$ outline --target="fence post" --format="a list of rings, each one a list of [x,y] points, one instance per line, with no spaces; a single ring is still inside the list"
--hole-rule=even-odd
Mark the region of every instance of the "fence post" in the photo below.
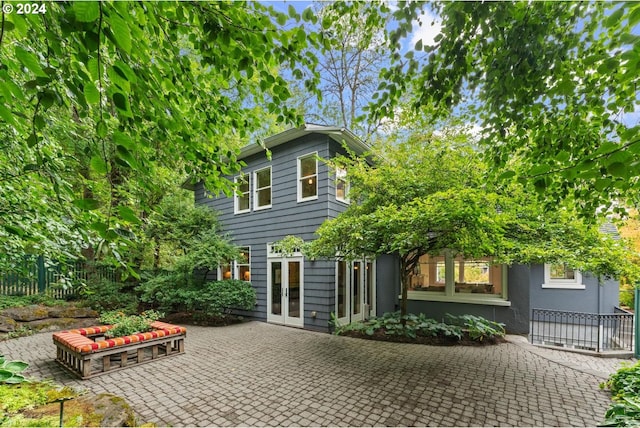
[[[37,261],[37,265],[38,287],[38,294],[44,294],[46,290],[46,269],[44,264],[44,260],[43,256],[38,256]]]
[[[634,346],[634,354],[635,358],[640,358],[640,311],[640,284],[636,284],[634,291]]]

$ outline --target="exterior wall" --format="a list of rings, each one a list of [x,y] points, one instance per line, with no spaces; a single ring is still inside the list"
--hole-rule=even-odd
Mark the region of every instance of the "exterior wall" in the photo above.
[[[619,305],[619,282],[609,279],[602,280],[602,284],[598,286],[598,278],[588,273],[582,273],[582,282],[586,289],[559,289],[541,288],[544,281],[544,265],[533,265],[531,269],[531,308],[535,308],[576,312],[597,313],[613,313],[614,306]]]
[[[318,199],[297,203],[297,158],[316,151],[321,158],[328,158],[341,149],[327,136],[320,134],[311,134],[275,147],[271,149],[271,162],[263,152],[243,159],[247,166],[243,168],[243,172],[251,175],[251,211],[241,214],[234,214],[234,197],[208,197],[201,183],[195,188],[195,202],[210,207],[218,212],[222,229],[237,246],[251,246],[251,282],[257,293],[256,310],[242,314],[251,318],[266,321],[267,305],[267,243],[277,241],[288,235],[296,235],[305,240],[312,240],[316,230],[325,219],[335,216],[346,209],[346,204],[335,201],[335,186],[326,164],[318,160]],[[331,261],[318,261],[304,260],[304,328],[328,332],[328,321],[335,304],[335,263]],[[272,207],[256,211],[253,191],[255,187],[253,171],[272,166]]]
[[[392,312],[399,309],[400,280],[399,263],[397,257],[392,255],[383,255],[378,258],[376,262],[376,315],[379,316],[387,312]]]

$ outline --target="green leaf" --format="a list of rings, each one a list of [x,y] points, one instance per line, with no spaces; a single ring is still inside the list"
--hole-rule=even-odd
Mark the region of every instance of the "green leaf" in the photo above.
[[[37,76],[44,77],[49,77],[43,70],[37,57],[34,53],[28,51],[17,45],[14,50],[16,57],[22,65],[32,72]]]
[[[0,382],[4,382],[14,376],[14,374],[10,371],[2,369],[0,369]]]
[[[140,220],[133,210],[132,211],[129,207],[123,206],[118,206],[118,211],[120,215],[123,219],[132,223],[139,224],[140,224]]]
[[[130,150],[134,150],[135,148],[135,144],[131,138],[126,134],[120,131],[116,131],[113,135],[113,140],[116,145],[121,145],[125,147]]]
[[[128,53],[130,53],[132,45],[131,36],[129,28],[126,21],[116,15],[109,16],[109,21],[111,25],[111,30],[118,46],[121,49]]]
[[[498,180],[504,180],[509,179],[515,176],[516,174],[514,171],[510,170],[503,172],[498,178]]]
[[[306,21],[311,22],[314,20],[315,16],[311,8],[310,7],[306,7],[308,8],[305,8],[302,14],[302,19]]]
[[[422,39],[419,39],[416,43],[414,47],[414,50],[419,51],[421,51],[423,47],[423,43]]]
[[[285,25],[287,21],[287,17],[285,14],[279,13],[277,16],[277,23],[282,26],[284,26]]]
[[[25,234],[25,230],[19,227],[5,224],[3,226],[6,231],[11,234],[19,236],[24,236]]]
[[[127,98],[123,93],[119,92],[115,92],[112,97],[114,103],[120,114],[126,117],[132,117],[131,110],[130,112],[129,102]]]
[[[137,83],[137,77],[135,73],[128,64],[118,59],[113,65],[113,67],[122,77],[128,81],[133,84]]]
[[[73,10],[75,13],[76,20],[80,22],[92,22],[98,19],[100,15],[100,8],[98,2],[90,1],[79,1],[73,3]]]
[[[139,165],[138,164],[136,160],[131,153],[126,147],[119,145],[116,148],[118,158],[124,161],[131,167],[135,168]]]
[[[620,162],[614,162],[607,166],[606,167],[607,172],[613,176],[615,177],[619,177],[628,178],[628,170],[625,164]]]
[[[79,208],[83,210],[89,211],[90,210],[94,210],[98,208],[102,205],[99,200],[91,199],[77,199],[72,201],[73,204]]]
[[[98,174],[103,175],[107,173],[108,169],[107,163],[105,161],[102,156],[98,155],[96,155],[91,158],[90,163],[91,169],[97,173]]]
[[[0,104],[0,118],[4,119],[6,122],[10,124],[15,126],[16,124],[15,120],[11,111],[7,108],[4,105]]]
[[[15,374],[9,378],[4,380],[4,383],[9,384],[17,384],[25,382],[27,380],[23,377],[25,376]]]
[[[96,86],[91,82],[86,82],[83,90],[87,103],[92,104],[98,104],[100,101],[100,93]]]
[[[14,373],[18,373],[24,371],[29,365],[28,363],[21,361],[12,361],[8,362],[3,365],[3,369],[9,370],[10,371]]]
[[[106,123],[102,120],[100,120],[96,125],[96,133],[99,138],[105,138],[107,134],[108,130]]]

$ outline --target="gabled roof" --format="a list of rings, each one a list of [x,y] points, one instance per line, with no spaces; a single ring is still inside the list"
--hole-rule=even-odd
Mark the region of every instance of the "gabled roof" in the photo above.
[[[350,131],[343,127],[328,126],[306,123],[299,127],[290,129],[265,139],[262,144],[258,143],[252,143],[242,148],[237,159],[242,159],[255,154],[262,152],[266,149],[271,149],[277,146],[307,135],[315,133],[326,135],[340,144],[346,143],[349,148],[359,155],[370,151],[372,148],[361,140]],[[188,190],[194,190],[195,186],[191,177],[183,183],[181,187]]]
[[[314,133],[326,135],[341,144],[345,142],[349,148],[357,154],[361,154],[370,151],[371,148],[357,137],[350,131],[343,127],[337,127],[312,124],[305,124],[299,127],[290,129],[264,139],[263,144],[255,143],[251,144],[241,149],[238,159],[241,159],[288,142],[301,137]]]

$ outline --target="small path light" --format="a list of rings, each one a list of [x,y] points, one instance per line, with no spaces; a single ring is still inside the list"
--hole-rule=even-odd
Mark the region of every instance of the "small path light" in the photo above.
[[[64,404],[67,401],[77,398],[79,394],[68,387],[64,387],[63,389],[50,391],[47,395],[48,395],[48,403],[60,403],[60,410],[59,427],[62,428],[63,426]]]

